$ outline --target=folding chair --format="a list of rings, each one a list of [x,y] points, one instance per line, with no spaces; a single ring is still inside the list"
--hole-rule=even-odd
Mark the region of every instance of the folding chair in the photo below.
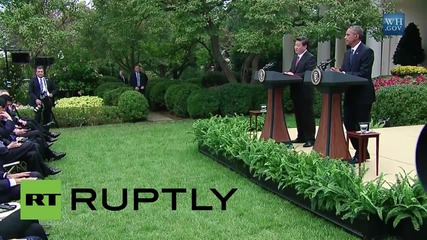
[[[9,164],[4,164],[3,167],[8,173],[21,172],[26,171],[27,169],[26,163],[22,161],[14,161],[16,162],[7,163]]]

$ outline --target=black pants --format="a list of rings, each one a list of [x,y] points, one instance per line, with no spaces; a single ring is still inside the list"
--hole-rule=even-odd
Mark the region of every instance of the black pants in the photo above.
[[[294,107],[295,117],[297,128],[298,135],[297,138],[304,141],[315,141],[315,120],[313,112],[313,86],[306,85],[302,84],[292,84],[290,89],[291,91],[291,96]]]
[[[20,220],[20,210],[17,211],[0,221],[0,236],[2,239],[23,238],[27,236],[36,236],[46,240],[48,239],[43,228],[37,220]]]
[[[52,118],[52,99],[48,97],[46,97],[42,99],[43,107],[41,111],[36,112],[35,116],[35,120],[39,123],[46,124],[50,122]],[[42,118],[43,116],[43,120]]]
[[[346,128],[347,131],[359,131],[359,123],[362,122],[370,122],[370,115],[372,104],[350,104],[346,103],[343,108],[344,112],[344,124]],[[359,151],[358,153],[359,148],[359,144],[357,139],[355,139],[351,138],[350,140],[354,149],[356,150],[355,157],[359,157]]]
[[[36,143],[40,153],[41,154],[43,159],[46,160],[52,156],[52,152],[48,147],[44,134],[40,133],[40,131],[36,130],[28,130],[23,136],[23,137],[27,137],[30,141]]]
[[[19,184],[4,191],[0,191],[0,203],[4,203],[19,200],[20,198],[20,186]],[[43,177],[40,173],[36,172],[31,172],[30,175],[30,177],[34,177],[39,179],[43,179]]]
[[[25,141],[19,148],[9,149],[7,153],[0,155],[0,163],[4,164],[11,163],[17,161],[24,161],[27,165],[28,171],[35,171],[41,173],[45,177],[49,171],[48,167],[44,164],[42,156],[40,154],[36,144],[29,141]]]

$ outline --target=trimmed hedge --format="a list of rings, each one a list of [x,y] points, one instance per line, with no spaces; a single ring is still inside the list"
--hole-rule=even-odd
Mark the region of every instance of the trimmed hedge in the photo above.
[[[122,87],[129,86],[121,82],[117,81],[118,82],[107,82],[100,85],[95,89],[94,94],[95,95],[102,98],[105,92]]]
[[[168,88],[174,85],[180,83],[177,81],[170,80],[166,81],[162,81],[154,85],[149,92],[148,97],[149,95],[150,103],[150,108],[153,110],[159,110],[166,109],[166,104],[164,98],[164,96]]]
[[[322,93],[318,90],[315,87],[314,91],[313,102],[313,114],[315,118],[319,118],[321,117],[322,105]]]
[[[146,97],[149,99],[147,99],[149,102],[151,106],[150,98],[149,97],[150,93],[154,86],[158,84],[159,83],[168,81],[172,81],[170,79],[164,78],[157,78],[159,77],[151,79],[147,82],[146,91]]]
[[[228,79],[226,77],[222,72],[214,71],[208,71],[202,78],[202,83],[204,87],[208,87],[224,85],[224,84],[229,83]]]
[[[79,97],[62,98],[56,101],[56,106],[57,108],[66,107],[98,107],[103,105],[103,99],[95,96],[83,96]]]
[[[174,85],[170,87],[169,87],[164,96],[166,105],[168,110],[169,111],[175,114],[175,115],[183,117],[188,116],[187,107],[187,101],[190,94],[194,91],[200,89],[200,87],[194,84],[185,83],[181,83],[181,84]]]
[[[53,112],[59,127],[80,127],[85,125],[89,126],[96,125],[108,124],[121,123],[123,122],[119,109],[115,106],[103,106],[99,107],[91,107],[85,108],[73,107],[53,108]],[[21,109],[18,110],[21,117],[25,116],[29,117],[34,118],[34,111],[31,109]]]
[[[118,101],[118,106],[120,111],[122,115],[123,120],[127,122],[133,122],[141,120],[145,120],[148,114],[148,102],[146,98],[142,94],[138,92],[133,90],[129,90],[121,94]]]
[[[250,91],[250,87],[248,85],[240,84],[225,84],[219,88],[220,102],[220,110],[222,115],[246,114],[251,110],[252,104],[252,95]]]
[[[98,79],[99,84],[108,83],[106,82],[118,83],[118,82],[122,83],[122,81],[120,81],[117,77],[111,76],[103,76],[99,78],[99,81]]]
[[[422,83],[419,85],[398,85],[380,88],[376,93],[376,101],[373,105],[372,110],[372,121],[377,122],[389,118],[389,124],[392,126],[399,126],[410,125],[425,124],[427,121],[427,83]]]
[[[105,105],[116,106],[118,105],[118,100],[121,94],[126,91],[131,90],[133,90],[132,87],[128,86],[126,87],[122,87],[105,92],[103,96],[104,103]]]
[[[187,103],[187,110],[190,117],[194,119],[197,118],[207,118],[211,116],[219,113],[220,102],[218,89],[214,88],[209,88],[207,89],[201,89],[193,91],[188,98]]]
[[[182,80],[183,82],[197,85],[198,86],[203,87],[202,78],[200,77],[193,77],[195,78],[190,78]]]
[[[263,104],[267,104],[268,102],[268,89],[266,88],[261,84],[247,84],[247,88],[250,92],[251,96],[251,109],[249,110],[256,110],[260,109],[260,105]]]

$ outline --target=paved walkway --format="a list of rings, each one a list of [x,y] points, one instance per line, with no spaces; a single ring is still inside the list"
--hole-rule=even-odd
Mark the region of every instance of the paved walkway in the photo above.
[[[424,125],[418,125],[414,126],[397,127],[373,129],[372,130],[381,134],[379,140],[379,172],[382,172],[386,174],[385,179],[388,181],[395,182],[395,175],[402,171],[403,168],[408,173],[412,171],[416,175],[415,156],[416,146],[419,135]],[[367,166],[369,169],[366,176],[366,180],[370,180],[375,178],[375,139],[371,138],[368,145],[368,149],[370,153],[371,159],[366,162]],[[303,148],[301,144],[293,144],[297,150],[302,150],[308,152],[312,150],[312,148]],[[297,132],[295,128],[290,128],[289,133],[293,140],[296,136]],[[350,153],[353,155],[355,151],[350,147]]]
[[[149,112],[147,117],[147,121],[153,122],[166,121],[172,121],[174,120],[170,118],[161,113],[157,112]]]

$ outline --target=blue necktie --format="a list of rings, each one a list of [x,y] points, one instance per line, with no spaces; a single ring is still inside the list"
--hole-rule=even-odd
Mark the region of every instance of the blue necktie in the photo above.
[[[137,86],[140,86],[140,76],[139,72],[136,73],[137,81]]]
[[[350,60],[350,64],[352,64],[352,62],[354,55],[354,51],[355,50],[351,49]]]

